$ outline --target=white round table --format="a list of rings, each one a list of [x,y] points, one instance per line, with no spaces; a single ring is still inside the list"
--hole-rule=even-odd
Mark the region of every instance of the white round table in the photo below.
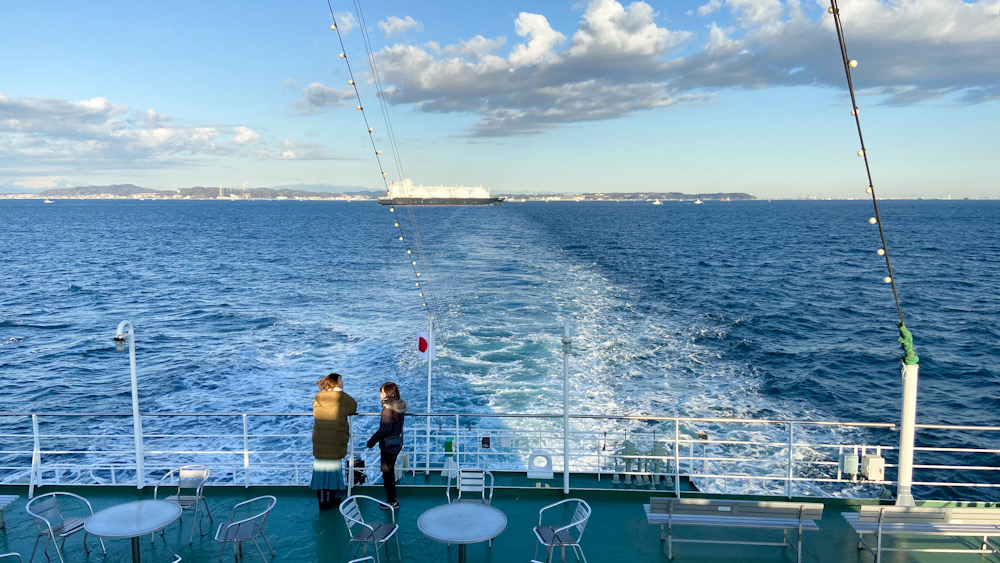
[[[418,519],[417,524],[420,531],[426,536],[439,542],[459,544],[459,563],[464,562],[466,545],[490,540],[500,534],[506,528],[507,518],[503,512],[489,505],[471,502],[458,502],[450,504],[440,505],[423,512]]]
[[[103,538],[131,538],[132,550],[132,562],[140,563],[139,537],[160,530],[179,518],[182,511],[181,506],[173,502],[162,500],[140,500],[117,505],[99,511],[88,518],[84,526],[86,533]]]

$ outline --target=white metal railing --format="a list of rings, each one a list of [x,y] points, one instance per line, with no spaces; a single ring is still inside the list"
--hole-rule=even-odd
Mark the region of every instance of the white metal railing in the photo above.
[[[683,495],[685,479],[701,492],[745,495],[870,497],[893,485],[898,425],[883,423],[852,423],[712,418],[570,416],[569,428],[564,428],[563,415],[425,414],[409,414],[401,468],[411,472],[445,471],[452,466],[480,466],[496,472],[526,472],[530,452],[542,450],[549,454],[557,479],[568,465],[570,475],[588,475],[620,486],[649,487]],[[105,484],[144,486],[178,464],[199,463],[211,466],[214,485],[307,485],[311,472],[311,413],[142,413],[142,453],[136,456],[133,415],[98,413],[0,413],[0,484],[26,484],[32,490],[40,485]],[[1000,487],[997,460],[1000,448],[943,446],[914,448],[920,462],[913,468],[926,479],[912,483],[930,495],[944,490],[971,491],[960,496],[985,495]],[[1000,427],[931,425],[917,425],[918,440],[924,432],[936,441],[951,437],[958,443],[1000,444]],[[377,412],[353,416],[350,459],[366,460],[367,480],[377,479],[377,452],[368,451],[363,444],[379,422]],[[886,475],[881,479],[843,473],[841,454],[877,455],[885,461]],[[572,488],[596,486],[578,479]]]

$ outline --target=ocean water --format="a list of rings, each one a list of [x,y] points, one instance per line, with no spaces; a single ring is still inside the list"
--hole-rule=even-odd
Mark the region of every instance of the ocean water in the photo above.
[[[898,317],[886,276],[877,227],[868,223],[873,205],[862,200],[686,203],[508,203],[502,206],[398,209],[404,233],[415,252],[437,330],[433,412],[551,413],[561,410],[563,321],[572,329],[571,410],[612,415],[723,416],[899,422],[900,400]],[[333,370],[343,373],[362,410],[377,411],[379,384],[396,380],[414,411],[426,411],[426,364],[416,358],[414,334],[429,322],[389,208],[371,203],[271,201],[42,201],[2,200],[0,204],[0,412],[130,412],[128,361],[111,344],[119,321],[128,319],[135,325],[140,403],[149,412],[308,412],[317,378]],[[881,201],[880,207],[906,324],[913,333],[921,365],[919,423],[996,424],[1000,397],[1000,201]]]

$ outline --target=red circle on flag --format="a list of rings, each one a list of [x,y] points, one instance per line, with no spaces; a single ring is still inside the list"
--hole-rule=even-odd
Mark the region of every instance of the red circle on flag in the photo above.
[[[428,343],[426,339],[423,337],[419,337],[418,344],[418,348],[419,352],[423,353],[427,352],[428,347]]]

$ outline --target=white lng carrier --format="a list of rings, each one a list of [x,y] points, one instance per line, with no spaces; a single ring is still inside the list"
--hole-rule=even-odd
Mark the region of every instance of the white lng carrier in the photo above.
[[[491,196],[488,189],[481,186],[472,187],[458,186],[414,186],[408,178],[400,182],[394,180],[388,190],[386,196],[378,199],[379,203],[383,205],[498,205],[503,203],[504,198]]]

